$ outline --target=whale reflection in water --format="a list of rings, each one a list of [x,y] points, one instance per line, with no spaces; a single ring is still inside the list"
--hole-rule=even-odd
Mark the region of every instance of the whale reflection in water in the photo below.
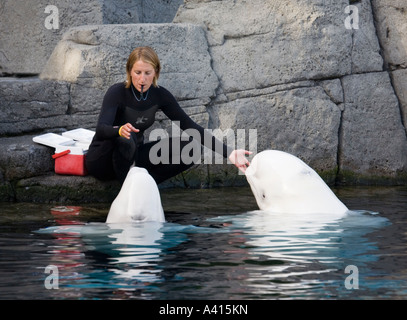
[[[160,274],[162,270],[160,263],[166,251],[188,240],[188,234],[199,233],[213,233],[226,232],[226,230],[213,228],[199,227],[191,225],[182,225],[174,223],[153,221],[143,221],[145,222],[121,223],[89,223],[81,225],[65,225],[53,226],[37,230],[35,233],[42,234],[49,234],[57,237],[61,236],[67,236],[80,238],[86,248],[87,252],[95,252],[105,254],[108,260],[108,271],[111,277],[121,279],[131,279],[146,283],[156,282],[161,280]]]
[[[338,268],[342,268],[344,264],[351,264],[356,255],[359,262],[361,255],[366,263],[377,258],[373,256],[362,256],[370,250],[371,246],[365,236],[369,233],[388,225],[389,221],[375,212],[349,210],[346,216],[340,218],[322,213],[309,214],[295,213],[286,214],[282,213],[276,213],[259,210],[242,214],[216,217],[209,220],[213,222],[230,224],[229,229],[245,239],[244,246],[249,254],[255,259],[276,262],[278,272],[295,267],[301,266],[305,273],[310,271],[303,268],[307,266],[318,264],[317,272],[329,272]],[[268,275],[272,277],[281,277],[287,275],[281,274]]]

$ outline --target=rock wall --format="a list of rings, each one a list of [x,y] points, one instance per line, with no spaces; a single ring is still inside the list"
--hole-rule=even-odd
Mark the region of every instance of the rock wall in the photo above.
[[[401,106],[402,119],[405,126],[407,125],[407,35],[407,5],[405,1],[401,0],[372,0],[372,5],[374,10],[377,32],[382,48],[382,53],[384,57],[384,68],[390,75]]]
[[[211,1],[187,0],[178,12],[173,22],[199,22],[206,31],[213,68],[219,79],[218,95],[209,106],[213,126],[223,128],[258,128],[258,150],[269,148],[284,150],[299,156],[329,179],[333,179],[340,183],[378,181],[405,181],[407,165],[407,144],[405,127],[406,67],[407,48],[406,35],[406,2],[373,1],[373,8],[369,0],[347,1],[300,0],[288,3],[283,1]]]
[[[54,1],[53,5],[58,9],[58,29],[47,29],[57,21],[49,19],[53,12],[45,11],[50,2],[38,0],[29,5],[20,0],[0,2],[0,76],[0,193],[0,200],[29,201],[36,192],[42,202],[48,185],[53,190],[60,180],[59,196],[49,195],[54,199],[67,199],[66,193],[77,185],[89,199],[109,200],[114,192],[111,187],[90,178],[59,177],[52,174],[51,149],[32,143],[32,136],[44,132],[59,132],[77,127],[94,128],[104,93],[110,85],[124,79],[126,58],[133,48],[140,45],[149,45],[155,48],[163,64],[163,70],[159,83],[174,94],[184,109],[195,121],[208,128],[226,130],[257,129],[257,151],[272,148],[293,153],[311,165],[330,183],[347,184],[407,184],[407,140],[406,136],[407,106],[407,5],[404,0],[299,0],[292,2],[269,0],[226,0],[220,1],[198,0],[164,0],[156,1],[134,0]],[[230,165],[201,165],[170,181],[169,186],[203,187],[244,183],[244,178]],[[154,127],[170,128],[170,123],[162,114]],[[91,184],[96,191],[94,196],[84,192]],[[71,200],[86,201],[81,195],[71,195]],[[107,197],[99,197],[103,190],[108,190]]]
[[[140,22],[171,22],[182,0],[157,0],[153,1],[145,0],[59,0],[34,0],[29,2],[22,0],[1,0],[0,5],[0,29],[2,35],[0,39],[0,74],[36,74],[41,73],[49,57],[63,35],[69,28],[84,25],[139,23]]]
[[[162,86],[169,88],[178,100],[193,100],[193,105],[202,104],[207,104],[215,94],[217,79],[210,65],[210,58],[206,42],[204,30],[198,26],[186,24],[127,24],[125,25],[108,25],[84,26],[70,29],[63,37],[56,47],[41,75],[41,79],[56,80],[70,83],[71,89],[71,112],[87,114],[92,113],[99,113],[104,93],[110,85],[125,80],[125,67],[128,56],[133,48],[144,45],[152,46],[159,53],[163,66],[159,81]],[[183,57],[182,62],[171,63],[178,60]]]

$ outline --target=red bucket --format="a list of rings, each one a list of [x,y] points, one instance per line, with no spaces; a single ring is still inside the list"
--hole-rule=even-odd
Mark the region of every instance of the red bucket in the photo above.
[[[87,175],[87,171],[85,165],[85,154],[70,154],[70,150],[66,150],[59,153],[55,153],[52,157],[55,161],[55,173],[63,175],[72,175],[83,176]]]

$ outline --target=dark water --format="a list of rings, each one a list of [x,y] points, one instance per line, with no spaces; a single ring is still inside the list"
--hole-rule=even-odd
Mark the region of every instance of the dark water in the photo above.
[[[149,300],[176,299],[201,300],[218,299],[407,299],[407,187],[365,188],[336,188],[335,193],[353,212],[348,216],[337,221],[316,215],[312,217],[266,214],[258,210],[249,188],[234,188],[203,190],[173,190],[161,191],[167,222],[108,226],[104,222],[110,204],[85,205],[63,210],[52,205],[0,203],[0,299],[145,299]]]

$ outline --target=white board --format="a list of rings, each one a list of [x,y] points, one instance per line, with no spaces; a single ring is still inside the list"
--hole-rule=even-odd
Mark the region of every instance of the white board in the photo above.
[[[95,134],[95,132],[94,131],[82,128],[77,128],[79,129],[75,129],[68,131],[62,133],[62,136],[81,142],[90,144]]]
[[[55,148],[58,146],[63,145],[73,145],[76,143],[73,139],[66,137],[53,133],[47,133],[42,135],[33,137],[33,141],[40,144]]]

